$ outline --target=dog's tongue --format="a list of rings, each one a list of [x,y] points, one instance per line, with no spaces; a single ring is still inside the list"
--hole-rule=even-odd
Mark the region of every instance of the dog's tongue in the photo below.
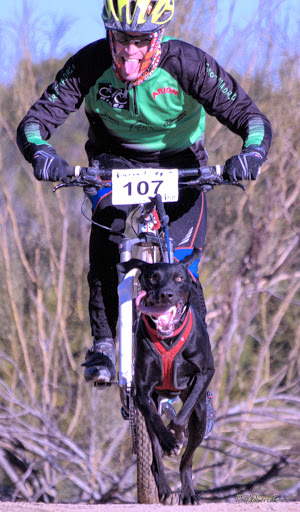
[[[141,309],[141,304],[140,304],[143,297],[145,297],[147,295],[146,291],[141,291],[139,295],[136,298],[136,305],[138,309]]]
[[[170,313],[169,313],[174,307],[174,306],[170,308],[169,306],[157,305],[145,305],[142,301],[143,298],[147,295],[146,291],[143,291],[137,296],[136,301],[136,305],[139,310],[144,314],[153,316],[154,317],[168,317]],[[176,306],[175,309],[176,311]]]

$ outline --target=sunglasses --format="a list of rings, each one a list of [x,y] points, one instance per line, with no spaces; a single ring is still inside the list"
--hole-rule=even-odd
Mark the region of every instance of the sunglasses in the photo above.
[[[138,36],[131,36],[124,32],[114,31],[112,31],[114,39],[121,44],[125,46],[131,44],[133,44],[138,47],[144,47],[149,45],[155,36],[155,34],[146,34]]]

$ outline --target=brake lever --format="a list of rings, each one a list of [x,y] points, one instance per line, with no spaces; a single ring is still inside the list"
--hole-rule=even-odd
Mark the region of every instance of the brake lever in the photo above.
[[[100,189],[104,187],[110,187],[112,183],[108,182],[101,182],[96,178],[92,176],[90,176],[86,179],[81,177],[69,182],[63,182],[53,188],[53,192],[55,192],[59,189],[65,187],[85,187],[92,186],[98,189]]]
[[[244,192],[246,189],[246,187],[241,183],[237,181],[231,181],[225,180],[221,183],[225,185],[230,185],[235,186],[242,189]]]
[[[66,187],[83,187],[89,185],[78,180],[72,180],[74,181],[67,182],[63,182],[57,185],[53,188],[53,193],[55,193],[58,189]]]

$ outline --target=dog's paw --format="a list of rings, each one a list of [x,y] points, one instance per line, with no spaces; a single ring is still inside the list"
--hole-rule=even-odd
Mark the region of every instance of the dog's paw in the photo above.
[[[170,452],[169,453],[165,452],[164,451],[164,455],[166,455],[170,457],[174,457],[179,456],[181,451],[183,447],[183,445],[181,444],[177,444],[177,446]]]
[[[161,504],[171,506],[180,504],[179,503],[179,496],[177,493],[173,493],[171,492],[164,495],[160,496],[159,501]]]
[[[183,445],[184,441],[184,432],[181,430],[175,430],[172,425],[171,423],[170,423],[167,428],[168,428],[169,432],[171,432],[174,436],[179,444],[182,445]]]
[[[178,441],[172,433],[168,431],[166,431],[163,438],[160,443],[163,451],[165,455],[170,456],[174,456],[179,455],[183,445],[178,442]]]
[[[169,456],[178,456],[180,453],[183,447],[183,435],[181,436],[176,436],[176,434],[173,430],[169,429],[170,433],[175,436],[176,442],[176,447]]]
[[[193,494],[187,493],[181,493],[179,497],[179,505],[198,505],[200,504],[200,500],[198,496],[194,493]]]

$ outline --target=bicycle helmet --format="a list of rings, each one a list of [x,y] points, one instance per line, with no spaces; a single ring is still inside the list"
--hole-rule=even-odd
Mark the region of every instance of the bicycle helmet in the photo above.
[[[104,0],[104,4],[102,13],[102,17],[106,29],[109,30],[121,31],[144,32],[152,33],[157,31],[166,26],[171,19],[174,13],[174,0]]]

